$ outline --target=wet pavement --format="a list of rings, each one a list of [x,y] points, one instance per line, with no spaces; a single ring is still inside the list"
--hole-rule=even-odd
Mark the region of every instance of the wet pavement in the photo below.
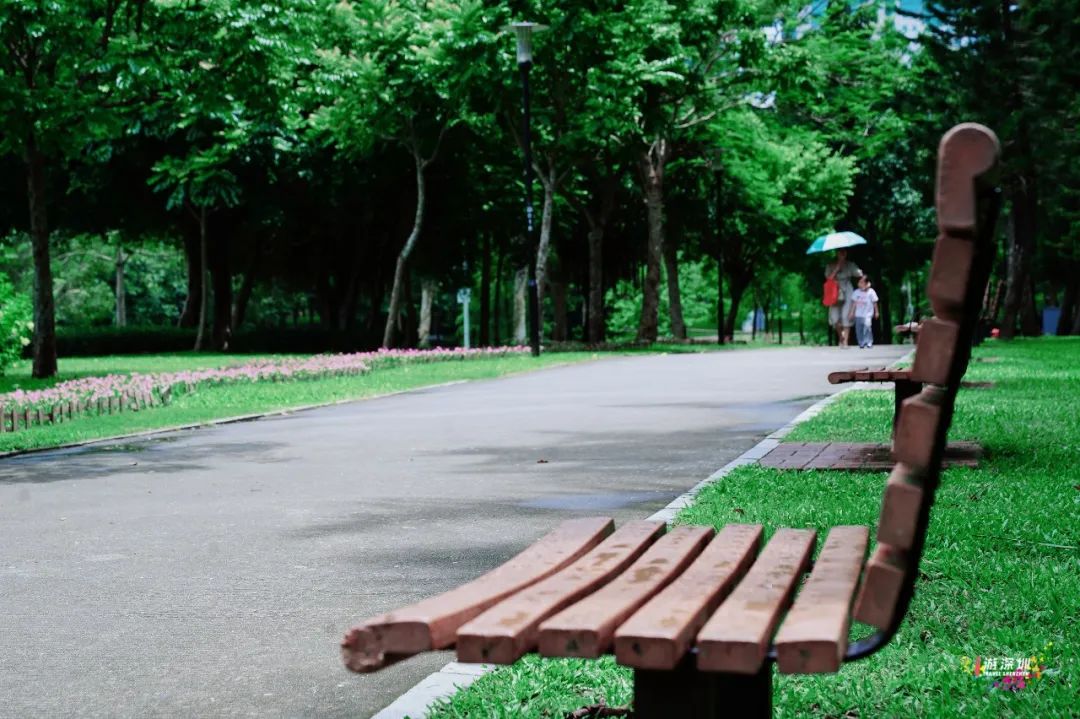
[[[824,378],[829,370],[896,359],[906,349],[886,346],[865,353],[824,348],[755,350],[608,359],[495,380],[449,386],[254,421],[0,460],[0,716],[144,717],[153,716],[367,717],[449,659],[447,654],[418,657],[371,676],[351,676],[341,667],[336,641],[352,621],[457,585],[504,561],[565,517],[599,513],[621,521],[648,515],[794,417],[816,398],[835,390]]]

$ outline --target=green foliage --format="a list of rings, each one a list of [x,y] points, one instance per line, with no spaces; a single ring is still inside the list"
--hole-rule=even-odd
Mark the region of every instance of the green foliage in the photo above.
[[[36,199],[49,208],[57,313],[61,325],[101,325],[114,318],[115,282],[106,259],[123,237],[130,323],[176,322],[188,287],[177,248],[206,219],[213,288],[214,325],[223,324],[249,273],[255,278],[246,323],[279,326],[301,305],[327,327],[370,338],[385,319],[386,295],[409,226],[425,237],[403,274],[412,291],[425,276],[450,286],[480,266],[478,237],[504,286],[523,262],[520,79],[506,22],[528,18],[551,26],[534,38],[531,123],[535,170],[555,196],[548,279],[564,283],[571,306],[590,296],[586,235],[602,236],[601,286],[609,291],[609,329],[620,335],[632,329],[647,233],[641,170],[666,147],[662,224],[680,252],[685,313],[690,325],[713,325],[717,284],[700,274],[721,256],[727,307],[754,304],[750,295],[779,274],[803,274],[814,294],[821,260],[803,255],[806,244],[823,230],[852,229],[870,240],[856,261],[881,278],[882,310],[899,321],[899,287],[925,267],[933,239],[932,161],[938,136],[955,120],[983,120],[998,130],[1006,149],[1006,193],[1037,186],[1035,267],[1051,281],[1035,287],[1080,298],[1076,165],[1075,94],[1074,3],[938,2],[925,7],[934,20],[915,43],[894,28],[898,10],[891,0],[807,4],[725,0],[590,2],[443,0],[288,0],[269,4],[255,0],[19,0],[0,5],[0,182],[8,198],[25,194],[28,149],[44,156],[45,191]],[[0,229],[26,231],[25,200],[0,205]],[[666,293],[660,290],[662,333],[667,331]],[[32,285],[22,268],[13,279],[21,290]],[[25,267],[34,263],[29,251],[18,250]]]
[[[323,102],[310,119],[315,134],[346,152],[362,156],[385,141],[404,145],[419,157],[428,157],[437,151],[443,133],[465,117],[465,100],[472,83],[483,80],[484,61],[491,58],[497,14],[477,0],[432,3],[410,0],[392,3],[342,3],[331,7],[325,32],[333,45],[316,50],[318,68],[309,87]]]
[[[716,328],[716,300],[717,272],[715,262],[708,258],[691,260],[679,255],[679,279],[684,320],[688,328],[714,332]],[[605,294],[605,303],[608,308],[607,323],[608,337],[614,340],[624,340],[632,338],[636,333],[641,310],[641,290],[628,280],[621,280]],[[671,332],[668,295],[663,291],[660,296],[659,330],[660,336],[670,336]]]
[[[25,347],[29,346],[33,327],[30,301],[24,294],[17,293],[5,274],[0,273],[0,377],[7,369],[22,353]]]

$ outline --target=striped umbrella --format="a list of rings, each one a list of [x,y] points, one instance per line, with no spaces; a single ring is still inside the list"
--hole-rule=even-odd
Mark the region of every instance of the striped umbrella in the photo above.
[[[867,244],[866,240],[858,234],[848,231],[831,233],[817,238],[808,249],[806,254],[811,254],[830,251],[853,246]]]

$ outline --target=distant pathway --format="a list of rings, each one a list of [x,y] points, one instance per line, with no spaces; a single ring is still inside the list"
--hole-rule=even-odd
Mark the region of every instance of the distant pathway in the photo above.
[[[818,397],[835,389],[825,381],[826,371],[898,359],[909,347],[883,347],[872,350],[774,349],[608,359],[506,378],[433,389],[257,421],[175,433],[132,442],[23,456],[0,461],[0,715],[16,717],[367,717],[447,660],[447,654],[415,658],[373,676],[350,676],[340,664],[336,642],[350,622],[455,585],[490,569],[567,516],[604,513],[620,520],[645,517],[783,424]]]

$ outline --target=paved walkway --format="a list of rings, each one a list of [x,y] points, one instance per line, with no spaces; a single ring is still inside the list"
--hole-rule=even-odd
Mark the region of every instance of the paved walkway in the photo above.
[[[610,359],[496,380],[445,387],[252,422],[178,433],[130,442],[0,460],[0,715],[41,717],[367,717],[447,660],[447,654],[415,658],[373,676],[351,676],[340,665],[336,641],[351,621],[459,584],[517,552],[565,516],[603,513],[622,519],[645,517],[793,417],[815,398],[834,390],[824,379],[829,369],[897,358],[910,348],[883,347],[872,350],[776,349]]]

